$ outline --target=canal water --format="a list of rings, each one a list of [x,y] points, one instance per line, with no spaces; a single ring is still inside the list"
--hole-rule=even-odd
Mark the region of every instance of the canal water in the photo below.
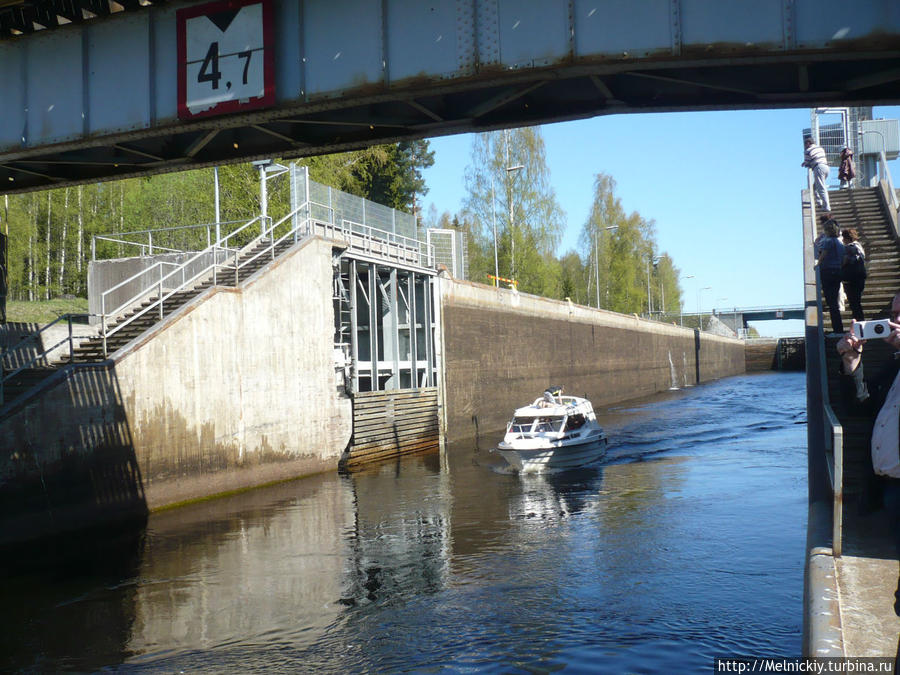
[[[9,556],[3,561],[0,669],[39,671],[392,673],[397,672],[558,672],[644,673],[711,672],[714,656],[800,655],[806,508],[805,398],[803,374],[769,373],[731,378],[599,412],[611,439],[609,460],[597,466],[557,474],[520,477],[509,472],[489,448],[496,435],[426,456],[394,462],[348,476],[323,475],[152,516],[144,533],[54,544],[52,549]]]

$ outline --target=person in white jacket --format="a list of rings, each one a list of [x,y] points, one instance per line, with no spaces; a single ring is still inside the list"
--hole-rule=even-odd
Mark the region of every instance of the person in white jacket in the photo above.
[[[813,142],[812,138],[808,137],[805,140],[805,150],[804,159],[802,166],[813,170],[815,182],[814,186],[814,190],[817,207],[818,208],[830,214],[830,204],[826,182],[830,172],[825,152],[823,148]]]

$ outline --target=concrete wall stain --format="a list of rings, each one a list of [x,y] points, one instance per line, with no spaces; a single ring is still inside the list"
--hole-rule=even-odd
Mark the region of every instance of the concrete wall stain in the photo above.
[[[0,424],[0,540],[74,527],[85,519],[102,522],[130,511],[120,507],[126,499],[132,513],[145,514],[151,509],[335,468],[352,430],[350,402],[324,383],[334,382],[333,340],[331,244],[315,237],[286,254],[266,274],[254,276],[234,292],[210,294],[164,321],[148,339],[139,340],[115,356],[115,362],[94,368],[73,368],[61,381],[27,403]]]
[[[668,390],[675,383],[696,383],[697,350],[694,331],[601,310],[597,310],[477,284],[442,278],[440,282],[442,301],[445,375],[445,404],[448,441],[475,439],[476,434],[501,431],[514,409],[531,402],[549,385],[562,385],[568,393],[587,397],[599,407]],[[703,334],[699,335],[700,382],[744,372],[743,344],[738,340]]]

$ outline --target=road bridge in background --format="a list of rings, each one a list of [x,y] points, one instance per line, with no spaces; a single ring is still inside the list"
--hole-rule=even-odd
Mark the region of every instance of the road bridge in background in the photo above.
[[[761,307],[735,308],[728,310],[717,309],[713,312],[719,320],[740,335],[740,331],[748,329],[750,321],[791,320],[801,320],[805,318],[803,305],[783,306]]]
[[[408,139],[629,112],[886,104],[900,101],[900,5],[893,0],[733,0],[727,3],[702,0],[462,0],[425,3],[418,0],[240,0],[188,4],[151,0],[1,0],[0,21],[0,192],[17,192],[270,157],[300,157]]]

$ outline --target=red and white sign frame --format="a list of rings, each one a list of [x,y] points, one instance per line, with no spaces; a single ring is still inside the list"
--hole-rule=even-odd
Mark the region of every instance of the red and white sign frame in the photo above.
[[[275,104],[274,36],[271,0],[220,0],[215,2],[179,9],[176,14],[177,27],[178,115],[179,119],[189,119],[219,115],[267,107]],[[196,51],[197,42],[202,39],[196,27],[205,22],[197,22],[198,17],[208,17],[229,12],[237,12],[258,4],[261,11],[252,13],[255,23],[237,27],[254,36],[251,47],[254,55],[262,52],[262,68],[255,67],[253,72],[256,77],[261,77],[262,82],[254,81],[253,86],[258,87],[252,96],[237,98],[229,91],[231,82],[221,91],[214,91],[222,76],[218,69],[219,53],[214,54],[215,75],[203,74],[209,65],[204,61],[200,71],[201,75],[188,81],[189,75],[197,68]],[[211,82],[209,95],[198,103],[195,80],[205,80]],[[247,84],[251,48],[239,55],[246,59],[243,70],[243,84]],[[189,44],[195,58],[188,62]],[[234,54],[224,54],[221,59],[238,56]],[[214,50],[211,42],[207,60]],[[207,33],[210,26],[204,26]]]

